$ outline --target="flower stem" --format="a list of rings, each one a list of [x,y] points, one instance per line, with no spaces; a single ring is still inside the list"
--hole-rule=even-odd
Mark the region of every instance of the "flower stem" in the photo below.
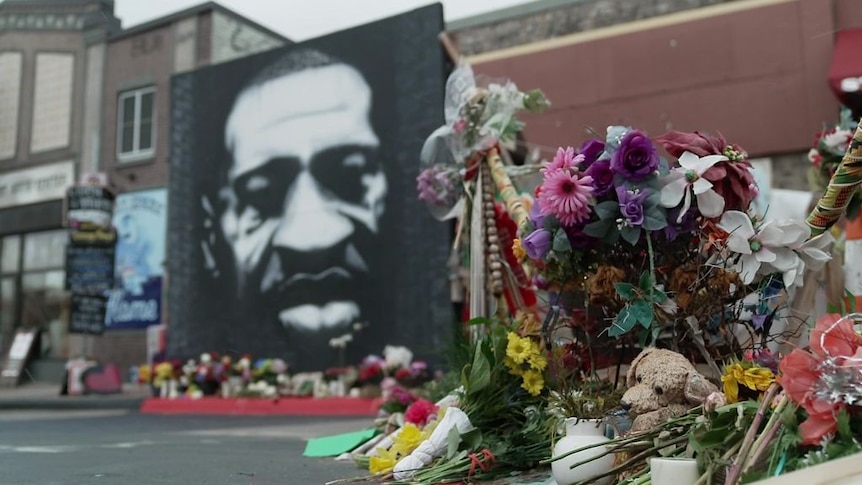
[[[745,465],[748,454],[752,447],[763,420],[766,409],[771,403],[780,386],[776,383],[772,383],[768,389],[742,442],[741,448],[727,474],[725,485],[736,485],[740,478],[743,467]]]
[[[781,415],[788,402],[787,396],[783,396],[773,411],[762,433],[759,434],[753,446],[754,450],[743,469],[742,474],[746,473],[750,468],[756,464],[758,460],[774,437],[781,428],[783,424],[781,420]]]
[[[653,309],[653,324],[650,325],[649,334],[650,342],[655,343],[651,341],[653,340],[652,326],[656,324],[655,312],[654,308],[655,304],[654,297],[654,291],[656,282],[655,269],[655,258],[654,251],[651,239],[651,231],[645,231],[645,238],[646,238],[649,261],[650,279],[651,283],[649,290],[649,294],[650,308]]]

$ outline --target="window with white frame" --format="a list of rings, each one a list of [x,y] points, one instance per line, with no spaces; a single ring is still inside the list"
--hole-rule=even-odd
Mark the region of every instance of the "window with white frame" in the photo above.
[[[154,122],[155,107],[154,102],[155,90],[152,86],[123,92],[119,94],[118,103],[118,113],[117,150],[120,161],[131,161],[150,157],[154,152],[155,131]]]

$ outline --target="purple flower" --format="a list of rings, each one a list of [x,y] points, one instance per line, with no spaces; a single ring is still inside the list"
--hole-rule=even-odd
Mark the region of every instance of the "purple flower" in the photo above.
[[[632,130],[622,140],[619,148],[614,154],[611,161],[611,167],[615,172],[620,174],[628,180],[633,181],[640,181],[645,179],[658,169],[659,159],[657,150],[649,138],[639,130]]]
[[[648,190],[644,189],[628,189],[623,186],[619,186],[616,190],[618,197],[620,209],[623,216],[631,226],[639,226],[643,224],[644,218],[644,211],[643,204],[648,195]]]
[[[582,170],[588,169],[598,158],[605,151],[605,145],[601,140],[595,139],[590,139],[583,143],[579,149],[579,153],[584,156],[584,160],[580,166]]]
[[[552,241],[552,235],[550,231],[543,229],[537,229],[522,240],[522,245],[529,257],[534,260],[542,260],[550,250]]]
[[[533,279],[533,284],[540,290],[546,290],[550,287],[549,286],[548,282],[540,275],[536,275]]]
[[[594,190],[593,194],[598,197],[606,195],[610,190],[613,185],[614,173],[612,169],[610,160],[602,159],[603,160],[598,160],[591,164],[584,174],[592,177]]]
[[[666,241],[673,241],[682,234],[692,234],[698,229],[696,210],[690,210],[684,214],[682,221],[677,223],[679,212],[683,209],[680,207],[676,207],[668,210],[667,217],[667,225],[663,230]]]
[[[529,217],[534,227],[538,229],[543,227],[545,217],[542,213],[540,204],[537,199],[533,204],[529,213]]]
[[[587,235],[583,231],[583,225],[572,227],[565,227],[564,229],[570,244],[573,249],[587,249],[594,245],[595,239]]]

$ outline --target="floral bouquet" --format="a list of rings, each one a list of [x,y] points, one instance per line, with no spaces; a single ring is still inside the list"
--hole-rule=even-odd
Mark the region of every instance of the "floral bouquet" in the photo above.
[[[377,355],[370,355],[365,357],[359,366],[357,383],[360,385],[380,385],[385,376],[385,360]]]
[[[823,249],[830,241],[819,237],[809,241],[810,229],[801,221],[768,222],[750,209],[758,192],[746,152],[722,138],[698,133],[669,132],[653,140],[632,127],[610,126],[604,139],[587,140],[579,149],[561,148],[550,163],[541,169],[543,177],[528,217],[513,248],[534,271],[536,286],[552,291],[551,309],[564,307],[572,318],[580,307],[585,328],[574,327],[576,337],[593,340],[591,347],[609,352],[621,339],[644,346],[665,337],[677,347],[715,361],[741,351],[733,324],[740,324],[752,335],[757,333],[754,322],[744,321],[742,299],[750,294],[772,296],[763,290],[777,285],[787,288],[800,284],[804,268],[821,266],[830,257]],[[596,315],[601,328],[587,328]]]

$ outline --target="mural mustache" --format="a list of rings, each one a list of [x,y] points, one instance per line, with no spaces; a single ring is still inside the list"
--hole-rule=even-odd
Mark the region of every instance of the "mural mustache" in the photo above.
[[[357,223],[353,237],[329,247],[312,251],[300,251],[269,244],[262,256],[260,264],[248,275],[240,295],[242,301],[264,312],[267,319],[278,320],[282,325],[298,330],[312,331],[349,325],[362,318],[362,291],[371,284],[369,260],[367,256],[372,234]]]

